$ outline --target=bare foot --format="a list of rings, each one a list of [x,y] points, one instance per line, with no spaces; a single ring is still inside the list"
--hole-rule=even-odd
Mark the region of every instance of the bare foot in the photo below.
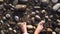
[[[23,33],[27,33],[27,31],[26,22],[21,22],[23,23],[19,23],[19,27],[20,26]]]
[[[42,21],[40,22],[39,22],[37,27],[34,33],[34,34],[38,34],[42,31],[43,27],[43,25],[45,22],[46,21]]]

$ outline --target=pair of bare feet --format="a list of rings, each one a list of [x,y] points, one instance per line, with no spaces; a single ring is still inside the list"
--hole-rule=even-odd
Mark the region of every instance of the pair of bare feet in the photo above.
[[[38,34],[42,31],[43,27],[43,24],[46,22],[42,21],[40,22],[39,22],[37,27],[34,33],[34,34]],[[26,34],[27,34],[27,31],[26,22],[24,22],[20,24],[20,26],[22,30],[23,33]]]

